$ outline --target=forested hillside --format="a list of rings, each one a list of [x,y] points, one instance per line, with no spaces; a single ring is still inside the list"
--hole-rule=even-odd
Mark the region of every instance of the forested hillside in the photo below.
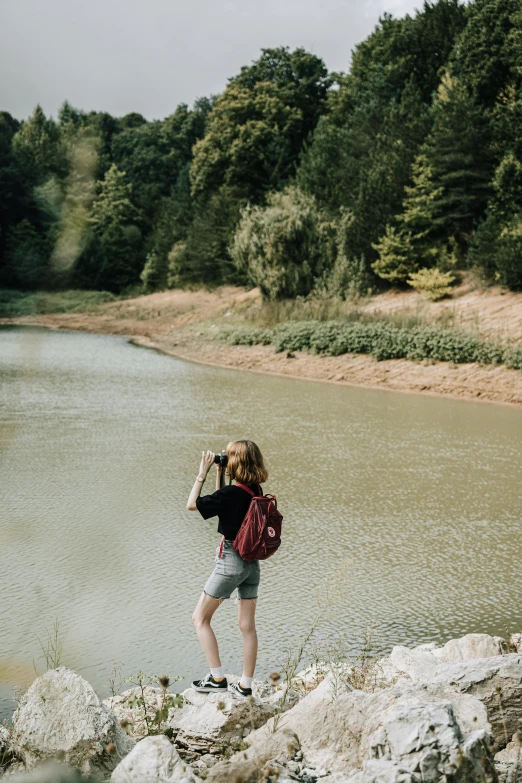
[[[101,112],[85,112],[64,102],[57,119],[47,117],[39,106],[25,122],[0,112],[0,286],[26,290],[74,287],[120,292],[140,284],[147,290],[196,284],[242,283],[259,285],[267,299],[311,294],[346,297],[390,286],[415,286],[436,298],[449,289],[459,270],[473,268],[487,281],[522,290],[522,12],[520,0],[480,0],[464,5],[454,0],[438,0],[410,18],[383,17],[373,33],[354,50],[349,74],[328,73],[321,59],[303,50],[269,49],[230,80],[222,95],[199,99],[191,109],[181,104],[163,121],[146,121],[139,113],[116,118]]]

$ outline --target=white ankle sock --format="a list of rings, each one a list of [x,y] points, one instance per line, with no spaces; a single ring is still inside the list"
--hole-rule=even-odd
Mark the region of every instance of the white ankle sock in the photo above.
[[[221,666],[217,668],[210,668],[211,675],[215,678],[219,679],[224,678],[224,675],[222,666]]]
[[[241,687],[251,689],[253,678],[254,677],[248,677],[243,674],[241,678],[240,683]]]

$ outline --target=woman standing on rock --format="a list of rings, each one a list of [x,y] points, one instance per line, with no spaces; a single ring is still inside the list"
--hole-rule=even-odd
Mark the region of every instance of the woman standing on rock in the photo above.
[[[202,679],[193,682],[193,687],[199,692],[214,692],[228,689],[241,696],[250,696],[257,655],[258,643],[255,622],[256,602],[260,577],[260,569],[258,560],[247,562],[241,558],[232,545],[250,506],[252,494],[262,495],[261,485],[268,477],[261,452],[256,444],[248,440],[230,442],[226,448],[227,470],[230,479],[248,487],[251,492],[236,485],[224,486],[224,472],[221,465],[217,463],[216,490],[212,495],[200,496],[203,484],[215,460],[215,455],[211,451],[203,452],[198,475],[187,501],[187,509],[193,511],[198,510],[204,519],[218,516],[218,531],[223,537],[217,551],[215,568],[207,581],[192,618],[200,642],[210,667],[210,673]],[[242,676],[239,682],[228,684],[222,669],[217,640],[210,623],[213,615],[224,599],[228,599],[237,587],[239,601],[238,622],[243,638],[244,659]]]

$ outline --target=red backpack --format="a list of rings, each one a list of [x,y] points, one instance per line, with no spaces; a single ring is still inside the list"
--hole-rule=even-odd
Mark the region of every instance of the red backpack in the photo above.
[[[233,542],[233,548],[245,561],[264,560],[270,557],[279,547],[281,543],[282,515],[278,510],[276,498],[271,495],[256,495],[248,486],[237,483],[236,486],[248,492],[252,497],[249,508],[236,537]]]

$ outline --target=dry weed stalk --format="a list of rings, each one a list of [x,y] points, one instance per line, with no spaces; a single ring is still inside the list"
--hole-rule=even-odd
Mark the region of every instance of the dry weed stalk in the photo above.
[[[156,735],[164,733],[168,736],[172,733],[169,728],[163,729],[163,724],[167,720],[169,711],[173,707],[180,707],[184,704],[182,694],[172,694],[168,689],[170,684],[183,679],[179,676],[172,678],[166,675],[159,677],[139,671],[136,675],[132,675],[121,681],[130,684],[139,691],[139,695],[132,694],[128,700],[129,708],[139,707],[143,712],[146,732],[146,736]],[[146,687],[152,687],[158,683],[161,689],[160,704],[155,707],[150,705],[147,700]]]
[[[37,636],[42,652],[43,656],[46,662],[47,670],[56,669],[61,665],[63,654],[63,649],[66,633],[61,633],[59,620],[55,619],[52,630],[46,629],[46,638],[45,643]],[[37,676],[40,676],[38,671],[33,660],[33,665]]]
[[[346,557],[339,565],[335,572],[321,583],[316,592],[311,613],[307,627],[301,636],[293,639],[287,646],[284,652],[282,664],[284,675],[284,683],[283,692],[275,710],[271,730],[273,732],[277,731],[288,699],[289,692],[295,680],[298,669],[304,655],[317,631],[321,625],[332,621],[339,613],[346,601],[349,582],[351,581],[352,561]]]

